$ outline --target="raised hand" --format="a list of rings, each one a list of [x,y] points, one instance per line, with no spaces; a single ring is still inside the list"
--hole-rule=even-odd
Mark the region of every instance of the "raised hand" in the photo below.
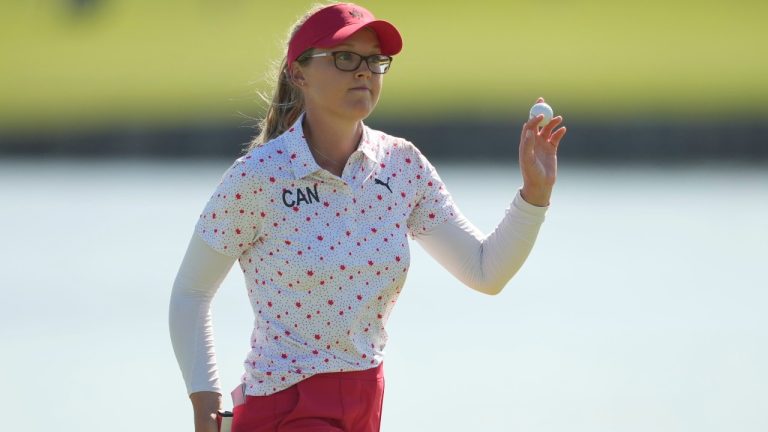
[[[531,204],[538,206],[548,206],[553,187],[556,180],[557,170],[557,152],[560,141],[566,133],[566,128],[562,127],[554,130],[564,119],[560,116],[556,116],[544,127],[539,129],[537,125],[545,117],[541,114],[525,122],[521,133],[519,152],[519,163],[523,180],[523,187],[521,193],[524,200]],[[544,102],[544,98],[539,98],[536,103]]]

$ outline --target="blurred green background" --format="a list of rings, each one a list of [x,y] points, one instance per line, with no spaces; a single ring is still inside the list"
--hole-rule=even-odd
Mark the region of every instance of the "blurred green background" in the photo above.
[[[536,97],[543,96],[569,121],[606,122],[640,118],[704,121],[730,119],[766,119],[768,112],[768,59],[764,52],[768,1],[666,1],[620,2],[612,1],[486,2],[389,0],[357,2],[398,26],[404,38],[404,50],[396,57],[375,114],[377,118],[418,120],[437,117],[497,119],[522,118]],[[221,0],[43,1],[4,0],[0,5],[0,131],[85,129],[112,124],[183,125],[201,121],[253,125],[264,108],[255,91],[267,89],[271,63],[280,59],[289,27],[314,2]]]

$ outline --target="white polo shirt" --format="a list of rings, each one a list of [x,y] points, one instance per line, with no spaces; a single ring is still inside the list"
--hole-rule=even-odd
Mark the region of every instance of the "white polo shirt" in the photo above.
[[[369,369],[382,363],[387,336],[385,325],[406,279],[410,259],[407,235],[413,237],[457,216],[459,212],[434,168],[412,143],[363,126],[363,134],[357,150],[351,155],[340,178],[318,167],[302,134],[303,113],[288,131],[237,159],[226,171],[195,226],[195,232],[217,251],[239,259],[255,318],[250,351],[245,361],[245,372],[242,378],[248,395],[270,395],[316,373]]]

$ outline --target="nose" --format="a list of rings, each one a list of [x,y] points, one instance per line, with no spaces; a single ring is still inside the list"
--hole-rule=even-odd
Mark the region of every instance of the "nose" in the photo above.
[[[368,64],[366,60],[362,60],[360,65],[356,71],[355,73],[357,77],[370,76],[372,73]]]

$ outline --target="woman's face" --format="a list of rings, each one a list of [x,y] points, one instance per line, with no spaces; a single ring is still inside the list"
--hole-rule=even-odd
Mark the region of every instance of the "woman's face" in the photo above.
[[[304,67],[297,64],[300,69],[295,74],[302,90],[307,111],[316,110],[324,111],[336,116],[357,121],[368,117],[375,107],[378,101],[382,85],[383,74],[375,74],[370,71],[366,62],[362,61],[356,71],[343,71],[336,68],[333,56],[312,58]],[[350,51],[364,56],[381,53],[377,36],[373,29],[363,28],[346,39],[343,43],[327,49],[315,49],[314,52]]]

